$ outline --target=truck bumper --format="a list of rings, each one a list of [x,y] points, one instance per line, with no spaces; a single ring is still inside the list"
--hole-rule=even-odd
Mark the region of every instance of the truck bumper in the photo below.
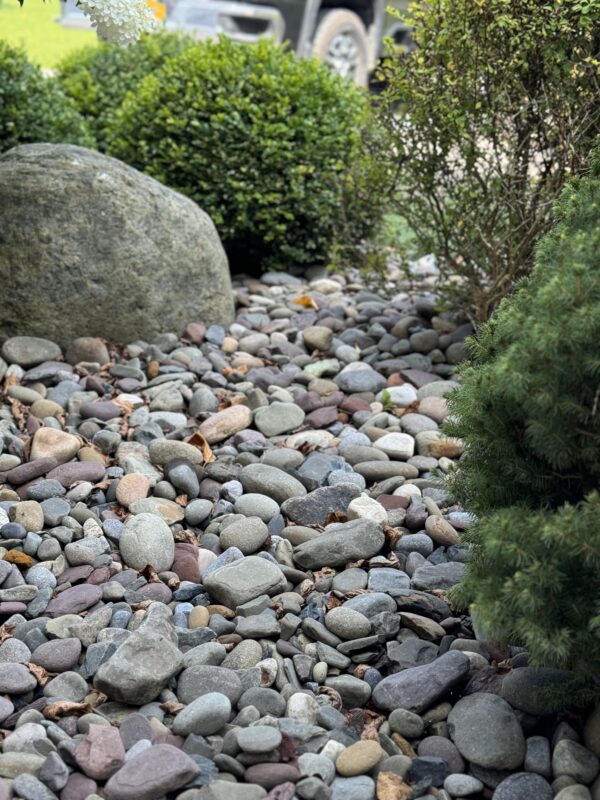
[[[274,39],[278,44],[283,41],[285,33],[285,24],[281,12],[274,7],[241,2],[229,2],[225,0],[206,0],[202,2],[195,0],[179,0],[172,11],[168,15],[166,23],[167,30],[185,30],[199,39],[214,38],[221,34],[242,43],[251,43],[263,38]]]

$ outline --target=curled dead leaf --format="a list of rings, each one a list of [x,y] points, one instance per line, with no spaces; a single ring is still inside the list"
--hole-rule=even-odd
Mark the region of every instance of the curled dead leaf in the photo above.
[[[343,704],[341,696],[337,691],[330,687],[322,686],[317,690],[317,694],[325,695],[329,697],[333,707],[339,710],[343,707]]]
[[[13,625],[9,625],[8,623],[4,623],[0,628],[0,644],[1,644],[8,639],[12,637],[12,632],[15,626]]]
[[[201,452],[205,463],[209,463],[214,461],[215,457],[212,450],[205,437],[197,430],[192,436],[187,438],[185,441],[196,448]]]
[[[399,775],[389,772],[380,772],[377,777],[376,793],[377,800],[410,800],[412,797],[412,789]]]
[[[40,686],[44,686],[48,681],[51,675],[44,668],[38,665],[34,664],[30,662],[26,662],[25,665],[36,679]]]
[[[160,582],[160,578],[159,578],[157,573],[151,565],[147,565],[141,570],[140,574],[148,580],[148,582]]]
[[[329,512],[325,520],[325,526],[334,523],[340,523],[347,522],[348,519],[346,514],[342,512],[336,511],[334,512]]]
[[[292,301],[294,305],[295,304],[308,309],[318,310],[319,307],[313,298],[305,292],[302,292],[299,296]]]
[[[84,714],[93,713],[93,707],[88,703],[82,703],[70,701],[59,701],[45,706],[42,711],[44,718],[51,720],[57,720],[65,716],[83,716]]]
[[[188,502],[188,498],[186,494],[184,494],[176,496],[175,501],[177,504],[185,508],[186,507]]]
[[[175,701],[167,701],[167,702],[160,704],[160,708],[170,715],[175,715],[182,711],[186,707],[185,704],[179,703]]]

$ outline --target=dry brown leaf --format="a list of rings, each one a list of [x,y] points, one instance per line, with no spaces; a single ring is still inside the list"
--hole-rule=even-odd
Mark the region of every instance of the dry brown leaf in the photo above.
[[[334,523],[343,523],[347,521],[347,515],[342,512],[337,511],[333,512],[329,512],[326,518],[325,522],[325,526]]]
[[[330,594],[326,604],[326,609],[328,612],[342,605],[343,601],[332,592]]]
[[[184,494],[176,496],[175,501],[177,504],[185,508],[187,506],[188,498],[186,494]]]
[[[211,448],[205,437],[197,430],[192,436],[185,439],[186,442],[201,451],[205,463],[209,463],[214,461],[215,457]]]
[[[160,704],[160,708],[170,715],[176,715],[186,707],[185,704],[179,703],[175,701],[167,701],[167,702]]]
[[[383,530],[388,547],[393,550],[396,544],[401,537],[401,533],[396,529],[388,525],[384,525]]]
[[[245,375],[249,370],[248,366],[243,364],[237,367],[227,367],[222,370],[222,374],[226,377],[230,377],[231,375],[236,374]]]
[[[343,707],[343,703],[340,694],[334,689],[330,687],[322,686],[317,690],[317,694],[325,695],[329,697],[333,707],[339,710]]]
[[[134,410],[134,405],[129,401],[122,396],[117,396],[112,399],[111,402],[119,406],[123,411],[127,415],[131,414]]]
[[[86,697],[85,699],[91,706],[95,708],[101,705],[107,701],[108,697],[104,694],[96,689],[92,689]]]
[[[240,395],[238,397],[237,395],[233,397],[226,397],[221,399],[218,406],[218,410],[221,411],[232,406],[243,404],[245,403],[246,399],[245,397]]]
[[[412,789],[399,775],[389,772],[380,772],[377,777],[376,792],[377,800],[409,800],[412,796]]]
[[[279,749],[279,754],[281,761],[288,762],[288,763],[297,759],[297,750],[296,745],[292,737],[285,733],[282,733],[282,739],[278,749]]]
[[[179,543],[184,543],[197,544],[198,540],[196,536],[192,531],[186,530],[176,531],[174,534],[175,541]]]
[[[303,292],[291,302],[304,308],[318,310],[319,307],[313,298],[305,292]]]
[[[150,565],[146,565],[140,572],[140,576],[141,575],[146,578],[148,582],[160,582],[160,578],[159,578],[157,573],[154,568]]]
[[[8,639],[12,637],[12,632],[15,626],[5,623],[0,628],[0,644],[1,644]]]
[[[81,703],[70,701],[59,701],[47,705],[43,708],[42,713],[46,719],[57,720],[65,716],[83,716],[84,714],[93,713],[93,706],[88,703]]]
[[[10,403],[13,417],[17,425],[21,431],[25,430],[27,416],[30,414],[27,408],[22,402],[14,398],[10,398]]]
[[[25,665],[36,679],[40,686],[44,686],[48,681],[51,675],[44,668],[38,665],[34,664],[30,662],[26,662]]]

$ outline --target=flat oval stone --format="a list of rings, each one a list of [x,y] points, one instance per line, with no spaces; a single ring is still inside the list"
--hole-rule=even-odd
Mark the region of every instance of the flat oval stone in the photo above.
[[[249,427],[252,423],[252,411],[246,406],[241,404],[232,406],[214,414],[202,423],[199,428],[199,432],[204,436],[209,444],[220,442],[241,431]]]
[[[104,788],[104,793],[107,800],[154,800],[177,790],[191,781],[201,771],[195,762],[183,751],[169,744],[159,744],[149,748],[127,761],[109,780]]]
[[[89,584],[82,584],[64,590],[56,597],[51,600],[46,609],[45,614],[50,617],[54,618],[62,616],[66,614],[77,614],[89,608],[99,602],[102,598],[102,590],[97,586]]]
[[[47,478],[51,480],[56,480],[66,488],[70,488],[74,483],[86,481],[93,483],[101,481],[105,473],[105,468],[103,464],[90,461],[85,462],[72,462],[61,465],[52,470],[47,474]]]
[[[108,401],[95,401],[82,404],[80,408],[80,414],[82,418],[95,418],[103,421],[107,421],[115,418],[121,416],[123,408],[115,403]]]

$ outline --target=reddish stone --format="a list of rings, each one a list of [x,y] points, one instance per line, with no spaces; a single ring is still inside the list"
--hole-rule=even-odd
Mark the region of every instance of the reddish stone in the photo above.
[[[291,782],[287,782],[272,789],[264,799],[265,800],[293,800],[296,792],[295,784]]]
[[[172,593],[168,586],[161,582],[150,582],[137,590],[137,594],[138,594],[147,599],[168,604],[172,599]]]
[[[405,509],[409,506],[410,499],[406,497],[393,495],[381,494],[376,499],[386,510],[401,509]]]
[[[337,391],[323,398],[323,406],[339,406],[341,402],[343,402],[345,396],[342,391]]]
[[[201,583],[201,578],[198,563],[198,556],[199,548],[195,545],[188,543],[175,543],[175,558],[171,570],[176,573],[181,581],[188,581],[196,583]]]
[[[350,396],[344,398],[339,404],[340,409],[349,413],[353,414],[358,411],[370,411],[371,409],[370,404],[360,397],[354,396]]]
[[[105,565],[97,568],[92,571],[87,579],[87,583],[95,585],[101,585],[109,581],[111,576],[109,567]]]
[[[330,406],[317,409],[306,416],[304,422],[312,428],[322,428],[327,427],[337,421],[338,414],[336,406]]]
[[[271,789],[285,783],[290,782],[294,783],[298,781],[301,776],[297,767],[292,764],[280,763],[260,763],[248,767],[245,774],[245,781],[248,783],[254,783],[259,785],[266,789]]]
[[[85,800],[88,796],[96,794],[97,786],[96,782],[79,773],[74,772],[69,777],[67,783],[60,793],[60,800]]]
[[[59,481],[63,487],[69,488],[75,483],[81,481],[88,481],[92,483],[96,483],[104,477],[105,471],[104,465],[96,462],[88,461],[86,462],[71,462],[61,465],[50,471],[47,475],[47,479],[54,479]]]
[[[200,323],[192,322],[187,324],[183,332],[182,337],[183,340],[188,341],[194,344],[200,344],[203,342],[206,332],[206,326]]]
[[[95,780],[106,780],[118,770],[124,761],[125,751],[118,729],[113,727],[92,724],[77,746],[74,752],[74,757],[78,765],[86,775]]]
[[[57,578],[57,585],[60,585],[66,582],[73,584],[86,580],[90,576],[93,571],[93,567],[90,565],[82,565],[74,567],[68,568]]]
[[[27,608],[26,604],[18,601],[7,601],[3,602],[0,602],[0,615],[21,614],[25,612]]]
[[[110,401],[96,401],[83,404],[80,409],[80,414],[82,418],[95,418],[103,421],[107,421],[121,416],[123,410],[121,406]]]
[[[82,584],[65,590],[56,597],[50,601],[45,612],[46,615],[52,618],[58,617],[67,614],[77,614],[89,608],[99,602],[102,597],[102,592],[99,587],[88,584]]]

